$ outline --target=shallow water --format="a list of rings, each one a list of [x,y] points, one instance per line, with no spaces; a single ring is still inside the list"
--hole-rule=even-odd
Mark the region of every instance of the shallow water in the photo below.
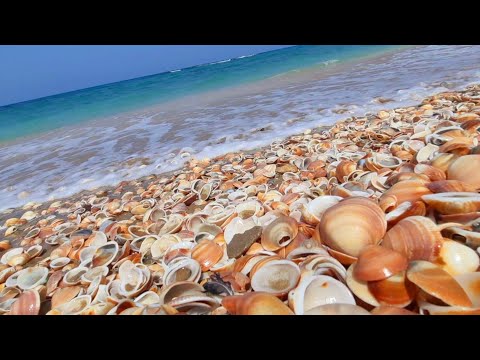
[[[312,127],[331,124],[338,119],[380,109],[416,104],[428,95],[449,89],[455,89],[480,80],[480,46],[428,46],[407,48],[400,51],[364,51],[336,62],[325,63],[330,59],[324,57],[323,64],[316,64],[313,60],[305,61],[308,66],[290,63],[284,72],[269,76],[263,72],[261,78],[220,86],[185,94],[170,101],[161,103],[142,103],[142,109],[120,108],[121,113],[96,121],[84,122],[88,118],[63,123],[55,130],[0,145],[0,209],[20,205],[28,201],[39,201],[67,196],[81,190],[135,178],[151,173],[159,173],[179,167],[190,154],[199,157],[211,157],[225,152],[256,147]],[[395,100],[382,104],[377,101],[378,97]],[[209,66],[224,66],[232,61]]]

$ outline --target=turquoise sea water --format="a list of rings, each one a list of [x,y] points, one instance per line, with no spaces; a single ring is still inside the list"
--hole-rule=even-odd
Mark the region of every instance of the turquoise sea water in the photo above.
[[[398,46],[360,46],[336,45],[334,46],[295,46],[258,54],[246,54],[240,57],[186,68],[130,80],[113,83],[0,107],[0,141],[13,140],[20,137],[79,123],[83,121],[110,116],[158,104],[186,96],[243,84],[273,77],[277,75],[314,66],[326,66],[398,48]]]

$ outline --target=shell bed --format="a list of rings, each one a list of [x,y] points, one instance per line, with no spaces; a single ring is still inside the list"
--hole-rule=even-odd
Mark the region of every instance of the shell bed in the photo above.
[[[328,129],[319,128],[272,143],[269,147],[249,152],[230,153],[216,158],[191,160],[180,171],[121,183],[115,187],[44,204],[28,203],[23,208],[6,210],[0,216],[0,314],[13,315],[97,314],[164,315],[184,314],[237,315],[272,314],[281,315],[480,314],[480,274],[479,270],[480,224],[480,85],[472,85],[463,91],[442,93],[427,98],[418,106],[367,114],[363,117],[344,119]]]

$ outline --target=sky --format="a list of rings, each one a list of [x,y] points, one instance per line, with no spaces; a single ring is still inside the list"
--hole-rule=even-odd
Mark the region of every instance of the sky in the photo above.
[[[282,48],[288,45],[20,45],[12,46],[0,45],[0,106],[90,87],[108,83],[120,81],[210,62]]]

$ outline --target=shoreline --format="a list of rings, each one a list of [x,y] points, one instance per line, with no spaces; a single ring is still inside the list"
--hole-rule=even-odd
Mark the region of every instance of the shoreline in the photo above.
[[[139,116],[150,116],[155,117],[159,114],[173,114],[190,110],[194,108],[213,107],[226,101],[241,96],[253,96],[265,93],[283,87],[297,85],[307,85],[328,77],[337,75],[347,68],[360,64],[364,65],[377,64],[380,58],[393,56],[398,53],[425,46],[426,45],[405,45],[401,47],[346,60],[326,66],[320,64],[279,74],[273,77],[254,81],[249,83],[234,85],[204,92],[185,96],[156,104],[122,112],[112,115],[92,118],[78,123],[19,137],[12,140],[0,141],[0,149],[38,139],[48,139],[57,135],[58,131],[65,133],[87,127],[98,127],[111,126],[118,121],[127,121]]]
[[[416,105],[369,112],[363,116],[344,118],[329,126],[320,126],[255,149],[227,153],[211,159],[191,159],[179,170],[122,182],[114,186],[85,191],[67,198],[13,209],[10,213],[0,213],[0,315],[264,315],[391,315],[480,314],[480,296],[476,290],[480,266],[480,144],[480,84],[472,84],[461,90],[444,92],[429,96]]]
[[[144,183],[148,181],[172,176],[186,171],[188,167],[188,163],[200,161],[203,159],[198,159],[194,156],[184,164],[175,169],[160,173],[154,173],[142,176],[138,178],[130,180],[122,181],[116,184],[100,186],[93,189],[82,190],[69,196],[54,199],[43,202],[31,202],[27,201],[24,205],[12,208],[8,208],[0,211],[0,230],[6,216],[9,217],[25,210],[25,206],[31,203],[38,205],[39,203],[41,205],[36,208],[45,209],[50,204],[57,202],[75,201],[83,197],[94,195],[96,193],[101,193],[105,192],[112,193],[122,182],[131,182]],[[350,117],[343,118],[330,125],[324,125],[317,127],[308,129],[301,133],[293,134],[282,139],[283,141],[303,135],[306,132],[310,133],[321,132],[330,130]],[[262,146],[218,155],[209,160],[213,162],[217,161],[229,154],[241,153],[251,155],[259,152],[263,153],[269,150],[271,144]],[[419,108],[423,104],[419,103],[419,104],[406,107],[399,107],[391,109],[385,109],[379,110],[376,112],[387,111],[394,111],[398,109],[411,108]],[[364,115],[371,113],[367,107]],[[433,94],[431,96],[439,95],[443,93]],[[456,92],[466,91],[465,89]]]

